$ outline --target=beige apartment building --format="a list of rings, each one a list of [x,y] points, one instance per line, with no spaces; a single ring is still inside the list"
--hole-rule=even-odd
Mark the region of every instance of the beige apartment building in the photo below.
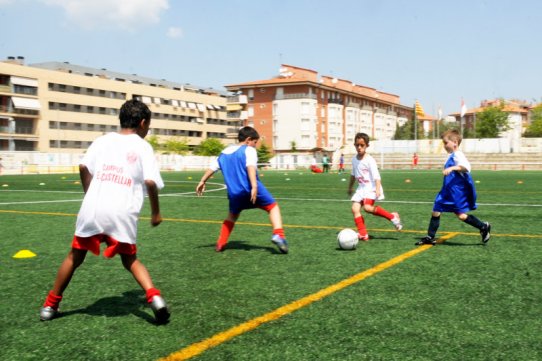
[[[350,81],[326,76],[319,77],[317,71],[283,64],[277,77],[271,79],[227,85],[226,89],[237,95],[228,97],[227,111],[230,119],[237,118],[241,124],[255,127],[261,135],[261,139],[277,153],[303,152],[307,153],[315,150],[336,151],[346,145],[353,144],[355,133],[364,132],[370,135],[372,139],[381,140],[393,139],[396,127],[413,118],[413,108],[401,105],[399,96],[356,84]]]
[[[192,149],[206,138],[218,138],[225,144],[233,142],[225,134],[236,132],[237,119],[228,120],[226,113],[226,93],[212,89],[155,79],[74,65],[63,62],[54,62],[26,65],[22,57],[12,57],[0,62],[0,151],[36,151],[43,152],[82,153],[94,139],[107,132],[117,131],[119,127],[118,112],[121,105],[128,99],[137,98],[146,103],[152,111],[151,134],[156,135],[161,143],[172,137],[186,141]]]

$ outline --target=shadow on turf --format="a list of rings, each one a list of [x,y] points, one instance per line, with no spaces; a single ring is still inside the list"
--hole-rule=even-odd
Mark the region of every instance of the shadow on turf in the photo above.
[[[124,292],[122,296],[105,297],[98,300],[85,308],[78,309],[60,313],[57,317],[64,317],[76,314],[85,314],[93,316],[118,317],[130,315],[134,315],[141,318],[150,323],[159,325],[152,315],[141,310],[142,306],[145,304],[143,293],[141,290],[133,290],[131,291]]]
[[[446,241],[439,243],[438,242],[436,246],[449,246],[453,247],[462,246],[468,246],[466,247],[473,246],[486,246],[486,244],[478,243],[460,243],[447,240]],[[413,238],[417,241],[420,239],[418,238]]]
[[[275,247],[271,246],[266,246],[258,245],[253,243],[249,243],[246,241],[229,241],[226,246],[224,251],[226,252],[230,250],[241,250],[245,251],[260,250],[265,250],[271,253],[276,254],[281,254]],[[200,246],[197,248],[215,248],[216,244],[213,243],[208,245]]]

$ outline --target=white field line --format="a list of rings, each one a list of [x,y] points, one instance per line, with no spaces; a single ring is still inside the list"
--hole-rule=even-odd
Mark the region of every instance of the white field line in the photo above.
[[[350,202],[350,199],[336,199],[314,198],[301,198],[275,197],[276,200],[293,201],[306,201],[329,202]],[[44,201],[7,202],[0,202],[0,205],[29,204],[50,203],[75,202],[83,200],[81,199],[60,200]],[[511,204],[505,203],[478,203],[479,206],[494,206],[517,207],[542,207],[542,204],[519,204],[515,203]],[[0,194],[3,192],[23,192],[44,193],[81,194],[81,192],[51,191],[40,190],[0,190]],[[382,200],[378,203],[403,204],[433,204],[433,201],[402,201]],[[165,197],[197,197],[194,190],[189,192],[160,194],[160,198]],[[209,184],[220,186],[219,188],[209,190],[205,190],[205,194],[225,190],[226,188],[225,184],[220,183],[206,182]],[[166,183],[196,183],[192,181],[169,181]],[[207,198],[225,198],[222,196],[213,196],[203,195]]]

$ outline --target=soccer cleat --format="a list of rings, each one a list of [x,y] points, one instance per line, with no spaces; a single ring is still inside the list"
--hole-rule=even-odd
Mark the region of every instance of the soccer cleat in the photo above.
[[[59,311],[49,306],[45,306],[47,307],[42,307],[40,311],[40,320],[43,321],[49,321],[56,317]]]
[[[395,228],[397,231],[401,231],[403,227],[402,223],[401,222],[399,214],[396,212],[392,212],[393,217],[394,216],[391,220],[391,221],[395,227]]]
[[[276,235],[273,235],[271,240],[278,248],[281,253],[286,254],[288,253],[288,244],[286,240],[278,235],[279,234],[274,234]]]
[[[151,301],[150,306],[154,314],[156,322],[159,323],[163,323],[167,322],[170,316],[170,314],[169,310],[165,301],[162,297],[157,295],[158,296],[153,296]]]
[[[215,249],[216,252],[223,252],[225,250],[227,243],[223,243],[217,242]]]
[[[422,238],[417,242],[416,241],[415,245],[435,245],[436,243],[436,239],[433,237],[430,236],[426,236]]]
[[[370,238],[368,234],[362,235],[359,233],[358,234],[358,239],[362,241],[368,241]]]
[[[484,228],[481,229],[480,232],[482,239],[482,243],[486,245],[490,238],[490,234],[491,226],[489,222],[485,222],[485,224]]]

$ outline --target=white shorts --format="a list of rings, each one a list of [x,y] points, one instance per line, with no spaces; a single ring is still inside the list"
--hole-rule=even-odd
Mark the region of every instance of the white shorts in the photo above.
[[[385,198],[382,190],[379,199],[376,198],[376,192],[373,190],[358,189],[353,195],[351,198],[351,201],[360,203],[364,200],[362,199],[382,200]]]

